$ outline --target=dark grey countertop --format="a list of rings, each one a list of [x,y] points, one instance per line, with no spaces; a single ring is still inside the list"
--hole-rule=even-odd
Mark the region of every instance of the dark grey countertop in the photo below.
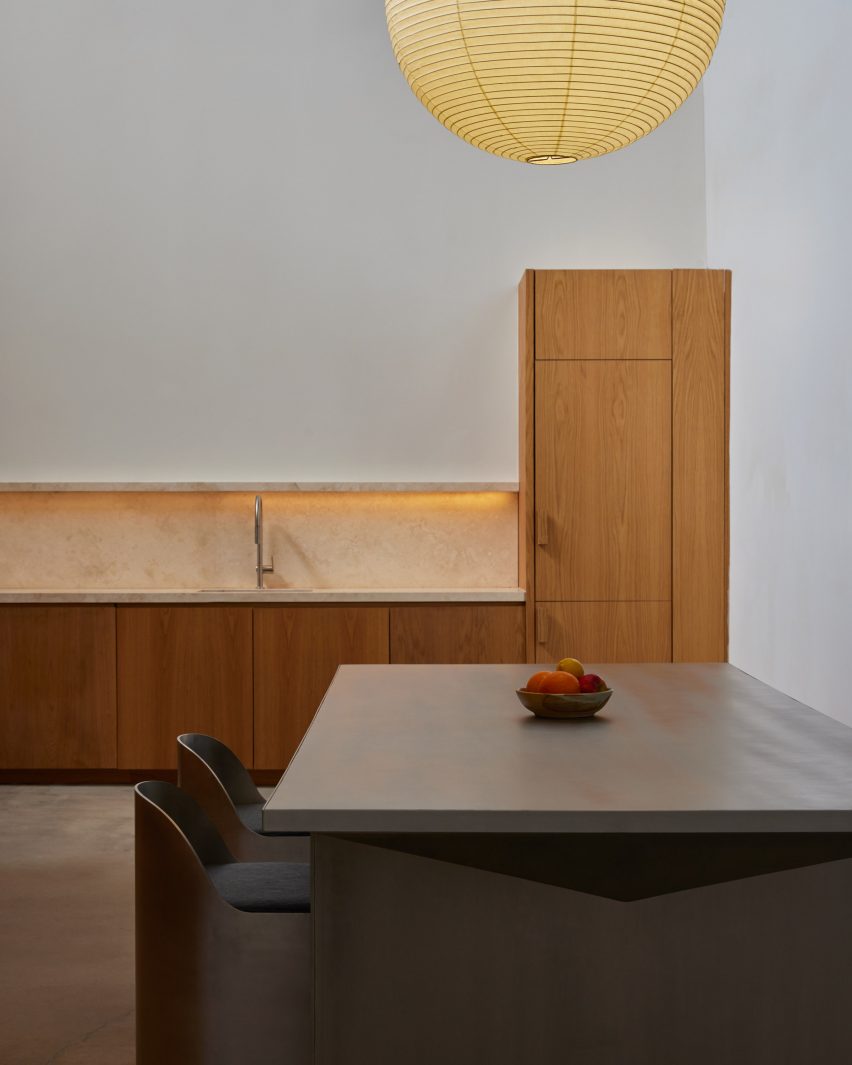
[[[520,705],[514,692],[537,667],[525,665],[461,666],[341,666],[293,762],[264,808],[263,821],[266,831],[361,832],[829,832],[852,831],[852,729],[817,712],[726,664],[622,664],[586,667],[605,676],[615,693],[599,717],[577,721],[548,721],[535,718]]]

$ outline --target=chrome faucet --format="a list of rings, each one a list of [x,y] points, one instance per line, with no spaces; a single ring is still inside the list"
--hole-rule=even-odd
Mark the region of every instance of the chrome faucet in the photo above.
[[[256,571],[257,580],[256,587],[259,591],[264,588],[264,574],[274,572],[274,557],[269,565],[265,565],[263,559],[263,519],[262,498],[258,493],[255,497],[255,525],[254,538],[257,548]]]

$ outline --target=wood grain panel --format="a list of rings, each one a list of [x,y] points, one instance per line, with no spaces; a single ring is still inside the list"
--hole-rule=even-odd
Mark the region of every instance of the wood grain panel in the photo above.
[[[538,525],[536,555],[536,600],[669,600],[671,596],[671,364],[665,361],[541,362],[536,365],[536,512]]]
[[[518,509],[518,585],[525,589],[526,661],[535,662],[534,631],[535,583],[534,507],[535,503],[534,432],[535,427],[534,386],[534,363],[535,272],[527,269],[519,285],[519,486]]]
[[[728,350],[726,320],[728,275],[724,271],[678,270],[673,273],[673,651],[675,661],[725,661],[727,656],[727,382]]]
[[[0,767],[14,769],[108,769],[116,766],[115,612],[113,606],[44,606],[16,605],[0,607]]]
[[[385,664],[389,661],[388,608],[383,606],[307,606],[285,607],[272,606],[254,608],[255,738],[255,767],[284,770],[311,722],[339,664]]]
[[[478,664],[521,663],[527,661],[523,604],[469,605],[439,604],[435,605],[391,607],[391,662],[403,664]]]
[[[231,747],[246,765],[252,765],[252,607],[202,606],[117,606],[118,712],[118,764],[120,768],[171,768],[176,765],[175,744],[177,734],[194,731],[211,734]]]
[[[538,603],[537,612],[537,662],[542,663],[556,663],[567,654],[589,663],[624,662],[666,662],[672,660],[671,625],[671,604],[666,602],[583,602],[553,603]]]
[[[671,272],[666,270],[619,271],[608,270],[537,270],[535,274],[535,333],[536,359],[669,359],[671,355]]]

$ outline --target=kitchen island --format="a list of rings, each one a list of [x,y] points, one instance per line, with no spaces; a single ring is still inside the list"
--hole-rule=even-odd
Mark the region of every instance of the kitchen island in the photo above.
[[[616,693],[598,718],[569,722],[539,721],[522,708],[513,693],[531,671],[529,666],[342,666],[297,754],[263,812],[266,831],[311,831],[314,854],[316,1060],[319,1065],[468,1063],[622,1065],[836,1063],[848,1057],[852,1028],[844,998],[852,976],[852,906],[852,731],[727,665],[640,665],[597,666]]]

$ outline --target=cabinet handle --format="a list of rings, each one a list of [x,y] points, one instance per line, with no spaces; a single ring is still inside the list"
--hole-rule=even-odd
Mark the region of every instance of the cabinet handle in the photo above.
[[[542,607],[536,607],[536,630],[537,642],[540,644],[545,644],[547,640],[547,614]]]
[[[539,511],[536,516],[537,532],[537,546],[548,546],[548,520],[547,515],[543,512]]]

